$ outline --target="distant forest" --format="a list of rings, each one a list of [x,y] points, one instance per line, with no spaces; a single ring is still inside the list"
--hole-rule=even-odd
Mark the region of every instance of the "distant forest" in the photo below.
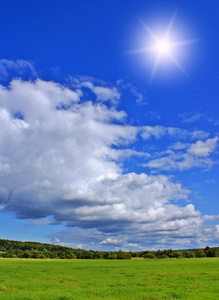
[[[26,242],[16,241],[10,240],[0,239],[0,257],[7,258],[26,258],[43,259],[47,258],[54,259],[131,259],[132,257],[136,257],[148,259],[178,258],[176,259],[184,258],[207,257],[219,257],[219,248],[213,248],[207,247],[203,249],[175,250],[170,249],[166,250],[151,251],[125,252],[121,250],[117,251],[103,252],[91,250],[76,249],[62,246],[58,245],[47,244],[34,242]]]

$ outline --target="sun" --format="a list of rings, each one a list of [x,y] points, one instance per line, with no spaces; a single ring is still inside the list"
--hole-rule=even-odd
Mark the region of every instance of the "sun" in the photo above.
[[[164,39],[160,39],[162,40],[159,40],[156,44],[154,48],[156,49],[154,49],[159,55],[163,56],[164,55],[169,55],[171,52],[171,44],[168,40]]]
[[[172,31],[174,23],[176,16],[176,12],[174,12],[163,34],[159,34],[153,31],[146,23],[141,20],[140,21],[151,39],[149,44],[147,47],[134,50],[127,52],[130,53],[148,53],[150,52],[154,54],[154,61],[149,81],[151,82],[155,75],[162,60],[167,60],[174,64],[184,75],[188,75],[186,71],[180,62],[177,58],[177,53],[180,47],[184,47],[186,45],[196,43],[200,41],[200,39],[196,39],[182,40],[173,36]]]

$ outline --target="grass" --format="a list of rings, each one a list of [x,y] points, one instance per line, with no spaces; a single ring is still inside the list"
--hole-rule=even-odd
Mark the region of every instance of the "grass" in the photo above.
[[[218,299],[219,291],[219,258],[197,258],[193,259],[188,259],[140,260],[114,261],[100,260],[49,260],[17,259],[0,259],[0,299],[31,300],[44,300],[55,299],[59,300],[82,299],[143,299],[151,300],[160,299]]]

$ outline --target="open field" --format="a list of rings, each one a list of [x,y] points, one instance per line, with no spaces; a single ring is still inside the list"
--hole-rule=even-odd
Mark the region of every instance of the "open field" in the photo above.
[[[134,260],[45,260],[23,259],[0,259],[0,299],[27,299],[31,300],[55,299],[59,300],[78,299],[170,299],[218,299],[219,291],[219,258],[196,258],[194,259]]]

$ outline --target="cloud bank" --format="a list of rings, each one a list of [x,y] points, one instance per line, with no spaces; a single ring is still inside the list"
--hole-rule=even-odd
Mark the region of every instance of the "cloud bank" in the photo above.
[[[218,137],[209,138],[208,133],[201,131],[190,132],[179,128],[159,126],[131,126],[126,123],[126,112],[118,110],[116,106],[121,96],[117,87],[96,85],[90,80],[78,81],[75,90],[60,84],[41,80],[25,81],[14,78],[7,87],[0,85],[0,206],[3,212],[12,214],[21,219],[29,219],[31,226],[54,224],[62,224],[70,228],[51,236],[53,242],[58,241],[72,246],[76,243],[90,248],[111,247],[121,247],[129,249],[139,249],[145,247],[180,244],[187,245],[191,243],[200,244],[215,241],[216,227],[202,225],[206,219],[195,208],[193,204],[187,202],[190,191],[174,180],[172,176],[165,174],[150,175],[145,172],[137,173],[124,169],[124,162],[131,157],[141,157],[144,166],[150,169],[169,170],[183,170],[195,167],[204,168],[212,166],[213,162],[210,157],[217,147]],[[136,150],[134,144],[140,142],[151,144],[151,139],[160,139],[165,137],[176,140],[178,144],[160,154]],[[91,100],[84,98],[84,88],[88,89],[96,98]],[[190,142],[178,142],[186,139]]]

